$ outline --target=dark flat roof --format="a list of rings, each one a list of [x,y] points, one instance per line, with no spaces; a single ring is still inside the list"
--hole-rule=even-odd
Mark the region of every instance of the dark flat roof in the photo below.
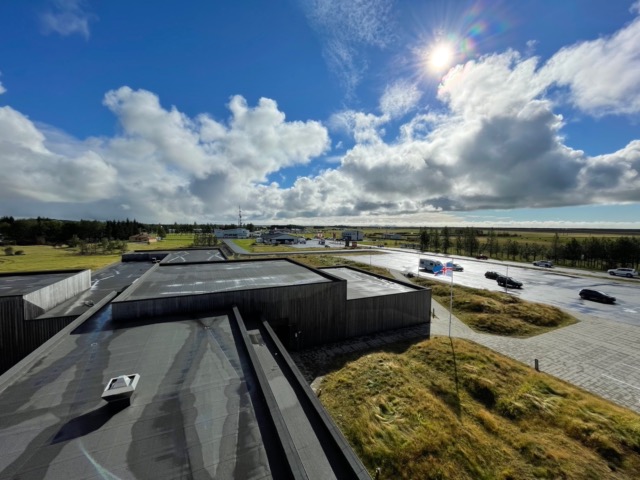
[[[273,474],[268,459],[271,438],[263,437],[265,410],[253,396],[255,381],[247,367],[246,355],[236,347],[234,323],[225,313],[189,320],[174,318],[170,321],[128,323],[125,329],[111,323],[110,308],[105,308],[70,334],[63,335],[61,341],[46,343],[36,360],[17,375],[0,377],[0,478],[77,479],[132,478],[174,479],[179,478],[239,478],[254,479],[271,478]],[[108,380],[119,375],[140,373],[139,383],[128,407],[110,407],[100,396]]]
[[[330,267],[332,268],[322,269],[337,277],[347,280],[347,300],[410,292],[416,291],[416,289],[390,279],[383,278],[360,271],[344,267]]]
[[[136,283],[134,287],[123,294],[120,300],[137,300],[169,296],[188,295],[279,286],[284,286],[328,282],[334,281],[308,268],[286,260],[257,261],[196,264],[163,264]]]
[[[96,304],[105,297],[112,291],[120,292],[124,290],[134,282],[153,265],[148,262],[119,262],[108,266],[95,273],[92,274],[91,288],[54,307],[38,317],[39,320],[48,318],[65,317],[75,317],[80,315],[87,311],[92,305]]]
[[[83,270],[77,270],[73,271],[51,273],[43,272],[35,272],[31,274],[4,274],[0,275],[0,296],[10,296],[25,295],[77,274]]]

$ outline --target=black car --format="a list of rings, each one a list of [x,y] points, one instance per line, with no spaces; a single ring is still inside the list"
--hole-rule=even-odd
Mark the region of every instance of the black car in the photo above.
[[[488,271],[485,273],[485,277],[489,279],[496,279],[501,275],[497,272],[493,271]]]
[[[510,277],[508,277],[500,275],[497,279],[497,282],[499,286],[510,288],[522,288],[523,284],[523,283],[516,280]]]
[[[586,300],[591,300],[600,302],[613,304],[616,300],[616,298],[605,293],[600,291],[589,289],[582,289],[579,293],[580,298]]]

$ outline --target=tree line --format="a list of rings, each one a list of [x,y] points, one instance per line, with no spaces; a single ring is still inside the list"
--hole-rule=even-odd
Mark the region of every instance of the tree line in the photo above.
[[[182,224],[146,224],[133,219],[100,221],[96,220],[60,220],[41,217],[25,219],[16,219],[11,216],[2,216],[0,220],[0,240],[5,244],[28,245],[67,245],[74,246],[80,242],[91,244],[101,244],[105,241],[126,241],[132,236],[145,232],[162,237],[166,236],[168,232],[193,235],[195,233],[208,233],[213,234],[214,228],[238,228],[233,224],[200,224],[196,223]],[[255,229],[253,223],[243,226],[251,231]]]
[[[474,228],[456,229],[444,228],[421,228],[419,235],[419,251],[432,251],[438,253],[471,256],[486,256],[492,258],[529,262],[538,259],[548,259],[559,265],[582,268],[597,269],[605,269],[619,267],[638,267],[640,263],[640,238],[635,236],[601,237],[593,236],[579,240],[574,237],[562,238],[556,232],[549,245],[519,240],[513,237],[501,238],[504,236],[490,229],[486,234]]]

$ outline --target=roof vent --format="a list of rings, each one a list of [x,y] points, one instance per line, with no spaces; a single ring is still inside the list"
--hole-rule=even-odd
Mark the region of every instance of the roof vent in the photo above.
[[[112,378],[108,381],[104,391],[101,397],[108,402],[115,402],[123,400],[129,400],[135,390],[139,380],[140,376],[139,374],[132,374],[128,375],[122,375]]]

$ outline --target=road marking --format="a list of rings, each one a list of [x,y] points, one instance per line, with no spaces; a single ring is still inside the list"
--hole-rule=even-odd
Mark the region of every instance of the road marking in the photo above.
[[[628,383],[606,374],[602,374],[600,375],[611,379],[625,385],[635,389],[640,391],[640,387],[638,387]]]
[[[632,313],[637,313],[637,311],[632,309],[626,308],[622,310],[625,312]]]

